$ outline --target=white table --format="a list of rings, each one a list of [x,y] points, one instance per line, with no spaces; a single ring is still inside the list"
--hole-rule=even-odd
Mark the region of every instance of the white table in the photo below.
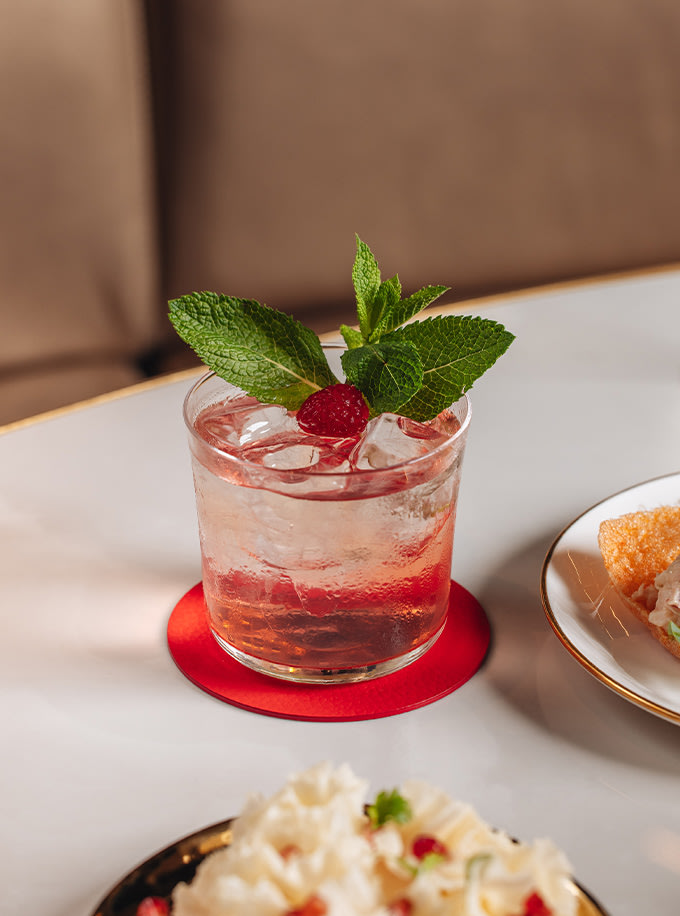
[[[165,640],[166,621],[177,599],[201,577],[189,460],[180,410],[188,377],[143,386],[5,431],[0,441],[2,543],[0,651],[2,736],[0,911],[7,916],[86,916],[111,884],[150,853],[185,834],[239,811],[249,791],[276,791],[288,774],[323,759],[347,762],[377,790],[412,776],[425,778],[475,805],[486,819],[524,839],[548,834],[568,852],[577,878],[616,916],[678,913],[680,893],[680,728],[623,700],[594,679],[567,653],[547,624],[538,593],[542,560],[554,536],[581,511],[616,490],[677,470],[680,462],[680,274],[680,269],[552,288],[468,304],[466,310],[499,320],[518,336],[507,355],[473,388],[473,423],[464,468],[453,575],[480,599],[492,623],[495,643],[485,667],[461,689],[432,705],[406,714],[365,722],[313,723],[258,716],[213,699],[188,682],[170,659]]]

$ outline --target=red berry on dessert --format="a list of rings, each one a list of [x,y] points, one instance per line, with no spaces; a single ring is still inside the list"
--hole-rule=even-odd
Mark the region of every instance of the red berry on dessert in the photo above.
[[[432,855],[440,856],[445,858],[448,857],[448,849],[443,843],[434,837],[429,835],[419,835],[414,840],[412,844],[412,853],[418,860],[422,860],[425,856]]]
[[[324,916],[327,912],[327,907],[323,900],[318,896],[314,895],[307,900],[301,907],[288,912],[285,916]]]
[[[388,905],[388,913],[392,916],[411,916],[413,905],[409,899],[404,897],[397,900]]]
[[[532,893],[525,902],[525,907],[523,916],[553,916],[553,912],[544,902],[538,893]]]
[[[168,902],[163,898],[154,896],[150,896],[145,898],[137,905],[136,916],[168,916],[170,909]]]

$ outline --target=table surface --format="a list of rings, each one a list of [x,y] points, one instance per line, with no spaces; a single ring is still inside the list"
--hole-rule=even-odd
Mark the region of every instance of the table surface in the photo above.
[[[212,699],[184,678],[169,656],[164,632],[177,599],[201,578],[190,464],[180,410],[188,377],[143,386],[4,430],[0,443],[3,546],[0,563],[2,765],[0,878],[5,916],[62,916],[87,916],[106,890],[139,861],[178,837],[238,812],[251,791],[274,792],[291,773],[324,759],[348,763],[377,790],[411,777],[422,777],[476,806],[485,819],[524,839],[548,835],[567,851],[577,878],[613,915],[677,913],[680,890],[680,727],[628,702],[595,679],[567,652],[546,622],[539,591],[542,562],[555,536],[580,512],[617,490],[678,470],[680,451],[680,269],[672,269],[572,284],[468,303],[465,311],[499,320],[518,336],[510,351],[474,387],[472,424],[463,474],[452,575],[481,601],[493,626],[493,648],[482,670],[458,691],[426,707],[393,717],[356,722],[303,722],[261,716]]]

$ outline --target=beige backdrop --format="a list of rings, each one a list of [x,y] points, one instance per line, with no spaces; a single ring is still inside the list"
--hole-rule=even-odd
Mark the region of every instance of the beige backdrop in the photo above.
[[[528,0],[292,0],[74,0],[0,1],[0,190],[0,317],[0,423],[55,406],[187,362],[165,319],[166,298],[203,287],[261,299],[325,330],[352,315],[351,267],[356,231],[372,246],[386,274],[399,273],[406,290],[428,283],[450,284],[456,299],[567,278],[680,260],[680,5],[674,0],[573,0],[563,3]]]

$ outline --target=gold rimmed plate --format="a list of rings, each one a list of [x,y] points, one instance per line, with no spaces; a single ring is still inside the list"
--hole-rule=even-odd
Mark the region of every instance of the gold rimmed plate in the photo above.
[[[548,620],[563,645],[589,673],[618,694],[647,711],[676,724],[680,724],[680,662],[655,640],[644,625],[636,619],[619,598],[611,585],[599,550],[597,541],[600,522],[632,512],[680,503],[680,472],[644,482],[610,496],[584,512],[560,533],[546,555],[541,576],[541,597]]]
[[[189,835],[159,851],[135,868],[118,882],[107,894],[90,916],[135,916],[138,904],[146,897],[153,896],[168,898],[177,883],[191,881],[200,862],[213,851],[230,845],[232,819],[214,824]],[[608,916],[607,912],[576,881],[570,881],[570,889],[578,903],[577,916]]]

